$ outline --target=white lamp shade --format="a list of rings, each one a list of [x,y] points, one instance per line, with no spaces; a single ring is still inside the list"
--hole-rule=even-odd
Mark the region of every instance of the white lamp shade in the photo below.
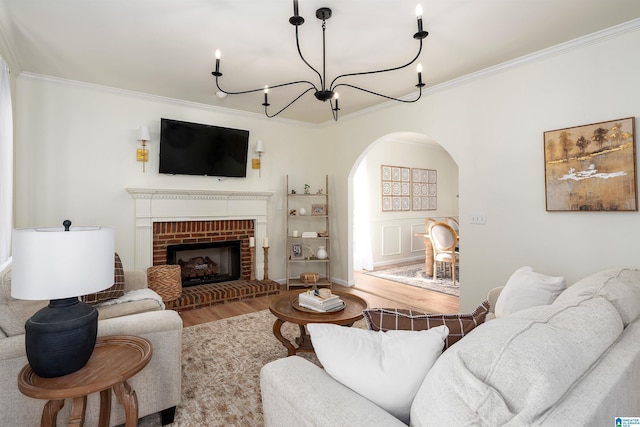
[[[147,126],[141,126],[139,132],[138,142],[139,141],[150,141],[149,131],[148,130]]]
[[[29,300],[59,299],[80,296],[109,288],[114,282],[114,260],[115,252],[113,227],[72,227],[68,231],[64,231],[64,227],[52,227],[14,230],[12,256],[13,254],[11,295],[15,298]]]
[[[262,140],[258,140],[256,144],[255,152],[258,153],[265,153],[264,144]]]

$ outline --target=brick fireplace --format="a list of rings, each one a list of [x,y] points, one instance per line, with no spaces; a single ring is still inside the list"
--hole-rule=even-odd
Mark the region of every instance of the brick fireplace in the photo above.
[[[249,244],[249,238],[254,236],[254,220],[208,220],[206,221],[186,221],[154,222],[152,242],[153,250],[153,265],[162,265],[168,263],[167,252],[167,247],[174,245],[201,244],[206,247],[211,243],[240,241],[240,279],[249,280],[251,263]]]
[[[146,270],[151,265],[166,264],[166,243],[182,240],[184,242],[212,241],[230,238],[241,240],[242,277],[248,277],[250,261],[248,248],[249,237],[254,236],[256,242],[262,242],[267,235],[267,202],[274,193],[266,192],[200,190],[181,190],[126,188],[134,201],[135,241],[135,269]],[[262,250],[255,250],[255,273],[257,280],[264,277],[264,255]]]

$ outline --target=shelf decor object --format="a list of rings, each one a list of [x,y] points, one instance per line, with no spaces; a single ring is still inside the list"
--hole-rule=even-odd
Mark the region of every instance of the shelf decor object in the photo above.
[[[94,307],[78,300],[79,296],[94,293],[111,287],[114,283],[114,229],[106,227],[71,227],[71,221],[66,220],[63,227],[32,228],[14,230],[13,241],[13,259],[11,296],[18,299],[33,300],[50,299],[49,305],[36,312],[25,324],[25,342],[27,358],[35,374],[45,378],[58,377],[74,372],[85,366],[93,351],[97,338],[98,312]]]
[[[346,73],[337,76],[329,83],[326,74],[326,45],[325,41],[326,23],[332,16],[332,10],[327,7],[322,7],[316,10],[316,18],[322,22],[322,66],[320,71],[313,67],[305,58],[300,47],[299,28],[306,20],[299,15],[298,0],[293,0],[293,16],[289,18],[289,23],[295,27],[295,39],[299,57],[319,78],[319,86],[309,80],[299,79],[295,81],[273,85],[268,85],[259,88],[241,91],[232,91],[222,88],[219,81],[222,74],[220,65],[221,59],[221,52],[218,48],[215,52],[215,69],[212,73],[218,90],[217,95],[221,98],[231,95],[238,95],[259,92],[264,92],[264,107],[265,115],[270,118],[278,115],[292,105],[305,94],[312,91],[316,99],[323,102],[329,101],[329,103],[334,120],[338,121],[339,105],[339,96],[337,90],[340,86],[351,88],[390,100],[406,103],[412,103],[420,100],[422,89],[425,85],[422,81],[422,65],[418,64],[416,69],[417,75],[417,84],[415,84],[419,91],[418,96],[414,99],[395,98],[372,90],[357,86],[352,82],[354,77],[397,71],[413,64],[420,56],[423,45],[423,39],[428,36],[428,32],[423,30],[422,16],[423,10],[421,5],[417,5],[415,12],[417,20],[417,32],[413,34],[413,38],[419,42],[418,50],[415,56],[407,62],[398,66],[367,71]],[[273,114],[269,113],[268,109],[270,105],[268,97],[270,90],[293,85],[303,85],[303,90],[300,94],[279,110]]]
[[[301,260],[305,258],[304,255],[304,248],[302,244],[298,243],[293,243],[292,245],[291,243],[290,259],[293,260]]]
[[[545,179],[546,211],[638,211],[635,141],[635,117],[614,120],[544,132]]]

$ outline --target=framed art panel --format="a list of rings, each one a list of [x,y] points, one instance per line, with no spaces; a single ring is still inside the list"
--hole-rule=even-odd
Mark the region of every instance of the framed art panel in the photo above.
[[[437,170],[428,169],[412,168],[411,170],[412,184],[411,182],[412,189],[411,196],[412,210],[416,211],[435,210],[437,209]]]
[[[635,132],[635,117],[621,119],[544,132],[545,179],[546,211],[638,211],[636,175]]]
[[[410,168],[386,165],[381,165],[381,178],[382,200],[382,211],[407,211],[411,210],[410,197]]]

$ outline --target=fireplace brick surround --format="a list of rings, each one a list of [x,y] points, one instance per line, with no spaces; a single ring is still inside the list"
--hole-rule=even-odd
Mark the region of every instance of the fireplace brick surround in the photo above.
[[[231,240],[240,240],[241,244],[240,254],[241,260],[241,279],[246,280],[250,279],[251,260],[249,246],[249,238],[254,237],[254,220],[212,220],[208,221],[187,221],[153,222],[153,265],[164,265],[167,261],[167,246],[190,243],[207,243]]]
[[[271,280],[260,280],[264,274],[264,258],[261,248],[256,248],[254,264],[256,280],[250,281],[250,264],[249,237],[255,237],[255,242],[261,242],[266,235],[267,215],[267,201],[274,193],[266,192],[220,191],[214,190],[182,190],[127,188],[126,190],[134,200],[135,244],[135,269],[146,270],[149,266],[166,264],[166,246],[172,244],[207,242],[226,240],[241,240],[241,279],[237,280],[186,287],[178,300],[167,302],[166,306],[170,309],[183,310],[198,308],[265,295],[276,294],[280,291],[280,284]]]

